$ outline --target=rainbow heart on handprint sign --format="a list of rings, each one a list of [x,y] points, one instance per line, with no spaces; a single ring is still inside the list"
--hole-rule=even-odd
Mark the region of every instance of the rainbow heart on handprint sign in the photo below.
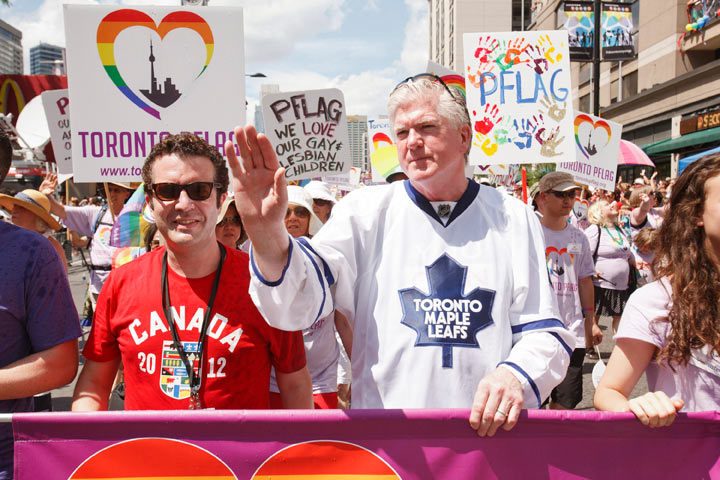
[[[589,115],[581,114],[576,116],[574,123],[575,140],[582,154],[587,158],[596,154],[610,143],[612,134],[611,129],[608,123],[602,120],[594,121]]]
[[[150,89],[133,89],[121,74],[116,62],[115,49],[117,37],[125,30],[132,27],[144,27],[154,31],[163,41],[167,34],[178,29],[189,29],[199,35],[205,45],[205,59],[199,74],[195,77],[195,81],[205,72],[212,58],[214,47],[214,41],[211,28],[203,18],[193,12],[185,11],[177,11],[169,13],[158,24],[146,13],[132,9],[121,9],[110,13],[103,18],[97,29],[97,44],[100,61],[113,84],[135,105],[157,119],[161,119],[159,109],[168,107],[177,101],[182,95],[169,76],[162,84],[156,77],[154,63],[156,59],[151,41],[149,46],[151,82]],[[139,91],[146,99],[140,98]]]

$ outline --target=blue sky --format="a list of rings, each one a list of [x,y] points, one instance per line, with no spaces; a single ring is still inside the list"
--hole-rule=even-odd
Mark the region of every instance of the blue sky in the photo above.
[[[247,119],[252,119],[253,108],[256,103],[261,83],[277,83],[283,91],[336,87],[345,93],[348,114],[375,115],[384,113],[387,95],[396,83],[409,75],[425,70],[427,62],[427,0],[210,0],[210,6],[236,5],[244,7],[246,72],[265,72],[267,79],[248,79],[246,87],[249,106]],[[22,31],[28,72],[27,59],[29,48],[42,42],[65,46],[62,16],[62,2],[58,0],[15,0],[10,8],[0,6],[0,17]],[[179,5],[181,0],[86,0],[75,2],[86,4]]]

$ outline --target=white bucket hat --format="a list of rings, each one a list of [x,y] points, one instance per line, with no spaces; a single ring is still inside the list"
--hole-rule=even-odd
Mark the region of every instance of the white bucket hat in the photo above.
[[[334,204],[338,202],[335,197],[332,193],[330,187],[327,183],[321,181],[313,180],[304,186],[305,191],[314,199],[318,199],[330,201]]]
[[[301,206],[307,209],[310,213],[309,234],[312,236],[316,235],[319,230],[322,226],[322,223],[312,209],[312,198],[308,192],[302,187],[293,185],[287,186],[288,198],[288,204],[292,204]]]

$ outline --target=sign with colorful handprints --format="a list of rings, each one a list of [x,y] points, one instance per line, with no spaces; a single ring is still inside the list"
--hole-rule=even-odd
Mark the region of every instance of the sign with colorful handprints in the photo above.
[[[242,8],[142,7],[125,8],[114,6],[84,5],[64,5],[69,85],[72,104],[70,119],[72,126],[72,164],[76,181],[139,181],[142,164],[154,145],[170,134],[189,132],[197,134],[224,154],[223,143],[233,139],[232,127],[245,121],[243,22]]]
[[[573,123],[568,35],[566,31],[527,32],[469,33],[463,35],[467,103],[473,129],[473,144],[480,148],[471,150],[470,163],[483,165],[494,164],[541,163],[574,162]]]
[[[369,117],[367,123],[368,152],[370,157],[372,180],[373,184],[383,184],[390,175],[403,172],[399,165],[397,148],[395,144],[390,130],[388,118],[374,117]]]
[[[620,148],[622,125],[585,113],[577,112],[574,121],[574,134],[576,161],[558,163],[556,170],[571,173],[577,182],[607,190],[614,190],[616,181],[616,173]]]

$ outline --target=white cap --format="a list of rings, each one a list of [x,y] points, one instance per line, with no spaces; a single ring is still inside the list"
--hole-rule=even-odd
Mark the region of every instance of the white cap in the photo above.
[[[314,212],[312,208],[312,198],[309,193],[305,191],[302,187],[294,185],[287,186],[288,199],[288,203],[301,206],[305,208],[310,212],[309,233],[312,236],[316,235],[323,224]]]
[[[321,181],[313,180],[308,183],[304,188],[306,192],[310,195],[312,199],[319,199],[331,201],[334,204],[338,202],[335,197],[332,193],[330,187],[327,183]]]

